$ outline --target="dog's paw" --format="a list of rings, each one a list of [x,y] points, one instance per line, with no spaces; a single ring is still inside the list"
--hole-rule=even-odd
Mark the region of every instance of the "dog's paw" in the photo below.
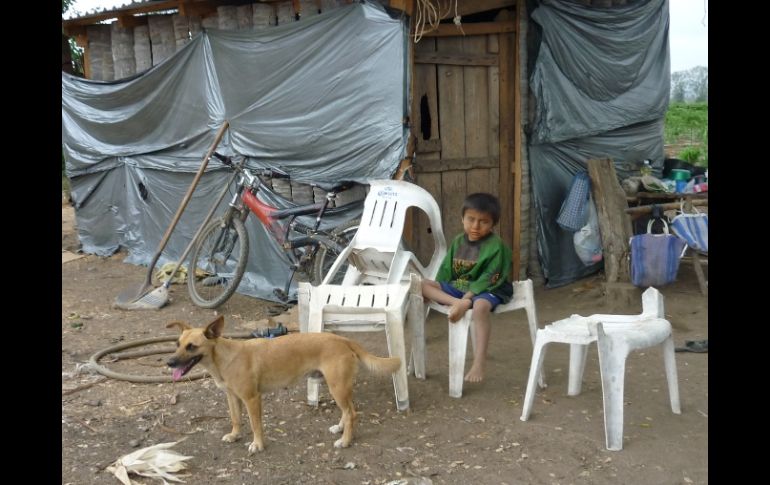
[[[259,444],[255,441],[249,444],[248,450],[249,454],[253,454],[257,451],[263,451],[264,447],[261,443]]]
[[[343,432],[343,426],[342,426],[338,424],[331,426],[329,429],[330,432],[334,434],[338,434],[342,432]]]
[[[351,444],[348,442],[346,443],[343,438],[341,438],[336,441],[335,440],[334,447],[337,448],[346,448]]]
[[[238,433],[228,433],[222,437],[222,441],[227,442],[233,442],[237,441],[240,437]]]

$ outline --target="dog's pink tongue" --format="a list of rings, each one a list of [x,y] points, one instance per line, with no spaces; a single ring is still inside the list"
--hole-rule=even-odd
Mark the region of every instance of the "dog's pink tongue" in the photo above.
[[[181,368],[175,368],[173,372],[173,376],[172,377],[174,381],[177,381],[182,377],[183,373],[183,369]]]

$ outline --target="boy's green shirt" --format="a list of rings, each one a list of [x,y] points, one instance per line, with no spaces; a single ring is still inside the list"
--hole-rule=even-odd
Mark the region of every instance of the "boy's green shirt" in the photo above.
[[[465,292],[470,291],[477,295],[484,292],[489,292],[499,297],[504,304],[512,298],[513,290],[510,277],[512,261],[512,252],[498,235],[493,233],[478,241],[469,241],[466,234],[462,233],[456,236],[452,241],[447,254],[438,270],[436,281],[447,282],[459,290]]]

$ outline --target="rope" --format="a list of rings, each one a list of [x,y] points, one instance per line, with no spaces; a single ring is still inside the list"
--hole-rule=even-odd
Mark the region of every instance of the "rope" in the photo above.
[[[442,15],[441,10],[440,0],[416,0],[415,17],[414,43],[418,43],[421,39],[425,32],[437,30],[441,19],[450,13],[452,6],[451,0],[447,3],[447,10]],[[458,6],[458,0],[454,0],[454,13],[453,22],[465,36],[461,26],[461,16],[457,14]],[[430,27],[426,29],[426,24]]]

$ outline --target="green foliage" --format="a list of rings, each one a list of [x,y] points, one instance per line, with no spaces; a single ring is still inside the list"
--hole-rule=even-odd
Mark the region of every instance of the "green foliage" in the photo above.
[[[71,55],[73,66],[73,74],[80,77],[85,77],[84,72],[83,65],[83,61],[84,49],[78,46],[74,40],[75,39],[69,38],[69,43]]]
[[[684,145],[685,147],[676,157],[698,165],[708,166],[708,103],[671,103],[665,117],[664,138],[665,143],[671,145]]]
[[[696,146],[691,146],[684,149],[678,153],[677,157],[690,163],[695,164],[701,160],[703,155],[700,148]]]
[[[708,103],[671,103],[665,117],[665,121],[664,138],[666,143],[676,143],[680,142],[699,143],[707,142],[708,120]]]

